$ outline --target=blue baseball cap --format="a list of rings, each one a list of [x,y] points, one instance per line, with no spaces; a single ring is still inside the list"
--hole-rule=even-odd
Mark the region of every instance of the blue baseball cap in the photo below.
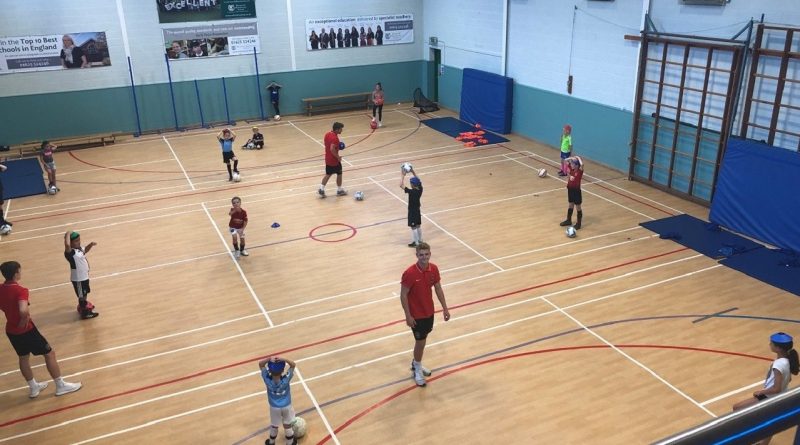
[[[415,176],[410,179],[410,183],[415,186],[421,186],[422,184],[421,180],[417,177]]]
[[[285,367],[286,363],[285,361],[280,360],[278,361],[270,361],[268,364],[268,369],[270,373],[279,374],[277,373],[282,373]]]
[[[770,340],[772,343],[779,344],[788,344],[793,342],[793,338],[789,335],[785,333],[781,332],[778,332],[771,335]]]

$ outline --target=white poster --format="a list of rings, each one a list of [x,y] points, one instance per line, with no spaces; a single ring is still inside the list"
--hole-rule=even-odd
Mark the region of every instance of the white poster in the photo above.
[[[105,32],[79,32],[77,33],[30,36],[0,37],[0,74],[6,74],[18,72],[98,67],[111,65],[106,39]]]
[[[377,46],[410,43],[414,42],[412,14],[389,14],[369,16],[311,19],[306,19],[306,48],[311,51],[326,49],[353,48],[371,46]]]
[[[233,55],[252,55],[254,51],[260,53],[260,44],[256,22],[242,22],[242,23],[206,25],[163,29],[166,53],[169,60],[175,60]]]

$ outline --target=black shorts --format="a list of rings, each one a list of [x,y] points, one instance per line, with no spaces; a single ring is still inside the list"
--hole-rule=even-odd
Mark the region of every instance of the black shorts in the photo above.
[[[90,292],[90,286],[89,279],[83,281],[71,281],[76,295],[79,299],[85,299]]]
[[[577,205],[582,205],[582,193],[580,188],[567,188],[568,194],[568,202]]]
[[[421,226],[421,215],[420,208],[414,208],[408,207],[408,226],[412,227]]]
[[[432,330],[434,322],[434,316],[426,318],[422,319],[415,319],[416,324],[412,331],[416,340],[423,340],[427,338],[427,336]]]
[[[223,158],[223,162],[227,164],[228,163],[229,163],[231,159],[235,158],[235,154],[232,149],[230,152],[222,152]]]
[[[326,164],[326,175],[331,175],[335,174],[340,175],[342,174],[342,166],[343,165],[339,164],[336,166],[331,166]]]
[[[31,330],[22,334],[14,334],[6,333],[9,339],[18,356],[26,356],[30,354],[37,355],[45,355],[52,351],[52,349],[45,338],[41,334],[35,326]]]

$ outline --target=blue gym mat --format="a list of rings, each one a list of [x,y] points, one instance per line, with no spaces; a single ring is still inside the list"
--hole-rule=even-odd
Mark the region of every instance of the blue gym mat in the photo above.
[[[800,296],[800,254],[788,251],[763,248],[750,251],[741,255],[735,255],[719,262],[724,265],[761,281],[796,295]]]
[[[746,252],[764,247],[760,244],[721,228],[715,225],[686,214],[682,214],[662,219],[640,223],[641,226],[659,234],[662,239],[669,239],[694,250],[711,258],[734,257]]]
[[[0,180],[3,184],[3,199],[9,199],[46,193],[46,187],[43,178],[43,173],[38,159],[34,158],[29,158],[5,162],[4,164],[7,168],[6,172],[0,173]]]
[[[457,137],[464,132],[472,132],[480,130],[476,128],[472,125],[452,117],[442,117],[422,120],[422,123],[433,129],[453,137]],[[486,130],[484,130],[485,134],[481,136],[488,141],[486,144],[482,144],[475,140],[476,146],[490,144],[494,144],[503,142],[507,142],[510,140]]]

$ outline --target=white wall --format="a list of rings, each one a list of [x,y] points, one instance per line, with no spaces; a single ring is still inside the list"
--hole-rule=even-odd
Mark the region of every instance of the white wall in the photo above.
[[[332,1],[310,0],[257,0],[256,5],[261,51],[258,57],[259,73],[268,73],[420,60],[424,41],[423,0],[340,0]],[[0,76],[0,97],[41,93],[126,86],[130,85],[126,56],[122,41],[122,31],[115,0],[27,0],[3,2],[0,18],[0,35],[17,36],[92,31],[106,31],[112,67],[10,74]],[[415,39],[414,44],[310,52],[305,49],[305,19],[317,18],[385,14],[410,13],[414,15]],[[124,21],[129,39],[135,82],[139,84],[167,82],[162,28],[188,26],[193,24],[159,24],[156,3],[149,0],[122,0]],[[174,81],[251,75],[256,72],[253,56],[230,56],[222,58],[176,61],[170,65]],[[294,39],[294,47],[290,43],[290,28]]]
[[[498,74],[502,73],[502,44],[504,36],[502,32],[503,12],[503,0],[424,0],[425,31],[425,43],[431,35],[439,38],[439,47],[442,51],[442,63],[447,66],[458,68],[474,68]],[[421,54],[423,59],[430,59],[427,44]]]

